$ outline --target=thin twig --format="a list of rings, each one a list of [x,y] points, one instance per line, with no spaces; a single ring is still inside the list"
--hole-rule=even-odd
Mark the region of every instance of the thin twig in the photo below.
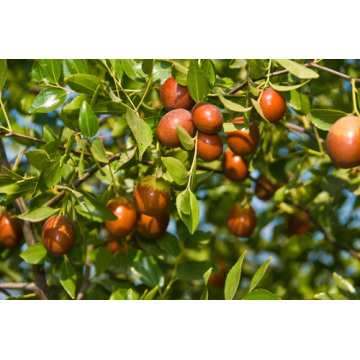
[[[88,245],[87,248],[86,260],[85,267],[84,280],[80,291],[76,299],[78,300],[82,300],[83,299],[90,284],[89,277],[90,277],[91,263],[90,252],[93,248],[93,245]]]
[[[38,289],[35,283],[31,282],[29,283],[25,282],[21,283],[13,282],[0,282],[0,289],[17,290],[23,290],[27,291],[36,292]]]

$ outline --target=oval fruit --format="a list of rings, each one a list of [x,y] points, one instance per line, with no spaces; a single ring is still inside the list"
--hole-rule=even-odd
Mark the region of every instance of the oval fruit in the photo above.
[[[197,154],[199,158],[206,162],[210,162],[218,159],[222,155],[223,149],[223,144],[221,138],[218,133],[212,135],[199,132],[197,142]]]
[[[10,218],[15,214],[11,212],[5,212],[0,214],[0,247],[4,247],[7,248],[12,249],[16,248],[19,244],[22,238],[23,234],[21,224],[19,218]]]
[[[137,230],[142,237],[149,239],[158,238],[165,234],[169,223],[170,217],[169,213],[170,212],[166,211],[161,214],[155,217],[148,216],[140,213],[137,223]]]
[[[257,218],[254,210],[249,204],[242,208],[239,203],[235,203],[230,210],[227,221],[227,225],[232,234],[239,237],[249,237],[253,232],[256,226],[257,222]]]
[[[206,134],[214,134],[220,131],[222,127],[223,123],[223,117],[221,112],[219,108],[211,103],[205,102],[200,103],[196,104],[192,111],[192,116],[195,127],[200,131]]]
[[[263,92],[259,103],[265,117],[270,123],[275,123],[279,121],[283,116],[285,112],[286,108],[286,102],[285,98],[282,93],[275,90],[271,88],[266,88]]]
[[[248,167],[246,161],[243,157],[239,155],[235,155],[229,148],[225,152],[222,162],[222,166],[224,175],[229,179],[234,182],[240,182],[245,180],[249,175]]]
[[[276,189],[276,188],[268,179],[264,178],[258,178],[255,187],[255,195],[260,199],[265,201],[270,199],[273,195],[273,194]]]

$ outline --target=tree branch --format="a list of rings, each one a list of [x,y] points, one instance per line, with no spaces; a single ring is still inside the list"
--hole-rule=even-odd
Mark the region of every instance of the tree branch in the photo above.
[[[17,290],[22,290],[34,292],[38,291],[38,289],[35,283],[31,282],[32,283],[21,282],[23,283],[9,282],[0,282],[0,289]]]

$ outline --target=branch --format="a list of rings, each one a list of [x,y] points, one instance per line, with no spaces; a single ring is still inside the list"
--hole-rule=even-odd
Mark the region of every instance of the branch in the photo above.
[[[91,261],[89,252],[93,249],[93,245],[88,245],[87,247],[87,251],[85,268],[84,279],[83,284],[79,293],[76,299],[78,300],[82,300],[83,299],[90,284],[89,278],[90,276],[91,265]]]
[[[287,122],[283,124],[286,126],[286,127],[295,131],[304,133],[310,136],[312,139],[317,140],[316,135],[312,132],[300,126],[296,125],[292,123]],[[320,138],[319,137],[320,142],[324,142],[324,139]]]
[[[323,66],[317,64],[311,61],[303,65],[306,67],[313,68],[314,68],[328,72],[341,77],[350,81],[353,80],[356,82],[360,82],[360,79],[352,77],[342,73]],[[255,82],[259,80],[282,75],[288,73],[289,71],[285,69],[286,70],[283,70],[267,74],[259,78],[252,80]],[[247,80],[226,94],[228,94],[228,95],[237,93],[237,92],[248,85],[248,81]]]
[[[0,282],[0,289],[17,290],[23,290],[27,291],[36,292],[38,289],[35,283],[31,282],[31,283],[22,282],[24,283],[8,282]]]
[[[37,294],[41,300],[51,299],[51,295],[46,280],[45,274],[41,266],[37,265],[32,265],[32,269],[33,271],[35,284],[36,284],[38,289]],[[33,245],[37,243],[37,240],[31,223],[27,221],[21,221],[23,232],[27,246]],[[8,161],[6,153],[1,137],[0,138],[0,163],[4,168],[10,169],[10,165]],[[20,197],[14,201],[14,206],[17,213],[19,214],[23,213],[27,211],[26,205],[22,197]],[[0,172],[4,172],[1,168]]]

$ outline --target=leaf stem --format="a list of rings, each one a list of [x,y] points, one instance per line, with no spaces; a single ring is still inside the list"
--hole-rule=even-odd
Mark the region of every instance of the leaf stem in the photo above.
[[[353,113],[360,117],[360,114],[358,108],[357,109],[356,92],[355,79],[352,79],[351,81],[352,89],[352,93],[353,109]]]
[[[12,130],[11,125],[8,117],[3,103],[1,98],[0,97],[0,101],[1,107],[2,109],[9,128],[8,130],[11,134]]]

